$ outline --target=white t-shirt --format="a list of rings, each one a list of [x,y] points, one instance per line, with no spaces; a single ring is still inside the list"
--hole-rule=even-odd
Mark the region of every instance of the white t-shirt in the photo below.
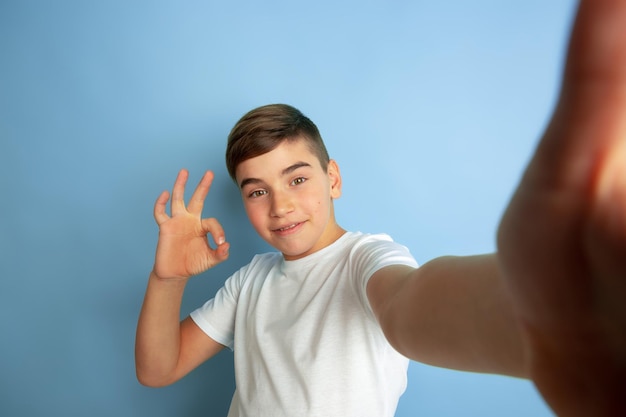
[[[236,386],[228,417],[302,417],[306,416],[335,417],[378,417],[393,416],[400,396],[406,388],[407,359],[395,351],[387,341],[370,307],[366,294],[366,283],[375,271],[385,266],[400,264],[417,267],[417,263],[405,247],[393,242],[389,236],[348,232],[331,245],[302,259],[287,262],[279,252],[255,256],[250,263],[231,276],[213,298],[191,314],[192,319],[210,337],[234,350]]]

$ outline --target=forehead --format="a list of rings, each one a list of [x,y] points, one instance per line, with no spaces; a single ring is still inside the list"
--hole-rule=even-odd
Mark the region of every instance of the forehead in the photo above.
[[[240,163],[236,169],[236,178],[238,183],[247,178],[253,178],[262,179],[269,176],[280,175],[284,169],[300,162],[306,162],[312,167],[321,169],[321,165],[316,155],[306,141],[302,139],[284,141],[272,150],[266,153],[246,160]]]

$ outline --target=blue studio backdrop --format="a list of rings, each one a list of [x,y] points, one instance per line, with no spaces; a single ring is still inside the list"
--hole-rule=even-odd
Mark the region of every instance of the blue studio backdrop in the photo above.
[[[134,374],[134,339],[136,322],[154,255],[157,233],[151,210],[158,193],[170,187],[179,168],[189,168],[194,185],[207,168],[217,175],[204,215],[219,218],[231,243],[231,259],[190,282],[183,303],[183,316],[212,296],[229,274],[249,261],[254,253],[270,250],[255,234],[244,215],[237,189],[228,177],[224,163],[225,139],[231,127],[244,112],[263,104],[281,102],[295,105],[316,122],[343,174],[345,192],[335,206],[340,225],[350,230],[388,233],[409,248],[420,263],[447,253],[459,255],[494,251],[497,224],[554,106],[568,33],[575,8],[575,0],[381,1],[155,1],[1,0],[0,13],[0,416],[225,416],[234,387],[232,352],[224,351],[175,385],[157,390],[140,386]],[[536,417],[552,415],[530,382],[506,377],[458,372],[411,363],[408,389],[401,399],[397,416]]]

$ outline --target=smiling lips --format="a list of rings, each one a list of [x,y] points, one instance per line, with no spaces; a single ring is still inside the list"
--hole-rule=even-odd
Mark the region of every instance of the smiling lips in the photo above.
[[[295,223],[287,226],[276,229],[273,230],[273,232],[281,234],[288,233],[292,231],[302,224],[303,223]]]

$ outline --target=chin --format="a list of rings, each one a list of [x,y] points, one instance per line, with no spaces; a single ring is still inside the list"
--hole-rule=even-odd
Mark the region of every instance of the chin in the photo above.
[[[294,260],[302,258],[306,256],[310,253],[310,249],[304,250],[295,250],[291,249],[293,250],[281,250],[281,252],[285,258],[285,259],[290,260]]]

